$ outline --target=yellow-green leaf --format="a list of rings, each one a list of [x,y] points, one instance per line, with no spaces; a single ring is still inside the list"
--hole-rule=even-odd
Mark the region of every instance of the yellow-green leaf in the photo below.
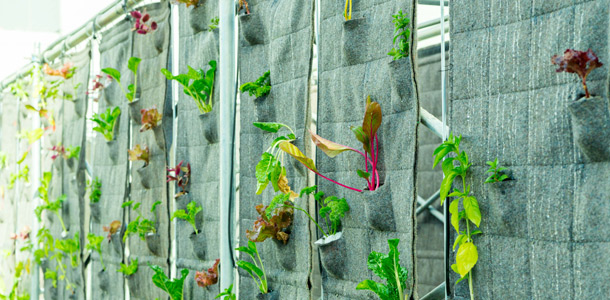
[[[469,242],[460,246],[457,252],[456,259],[457,269],[459,274],[463,277],[475,266],[478,260],[478,254],[477,247],[473,243]]]
[[[296,146],[287,141],[282,141],[279,145],[280,149],[287,153],[300,162],[312,171],[317,172],[317,170],[313,161],[313,160],[304,155]]]
[[[467,218],[471,221],[478,227],[479,227],[481,220],[481,213],[479,207],[478,202],[476,198],[471,196],[467,196],[469,197],[464,197],[463,203]]]

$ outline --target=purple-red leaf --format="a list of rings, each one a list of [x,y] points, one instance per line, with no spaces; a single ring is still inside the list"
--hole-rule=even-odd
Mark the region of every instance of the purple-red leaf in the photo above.
[[[369,138],[371,140],[373,140],[377,131],[381,124],[382,118],[382,114],[380,105],[376,102],[371,102],[369,95],[367,98],[367,102],[365,114],[363,121],[362,128],[364,132]]]
[[[558,65],[556,72],[561,72],[576,73],[581,78],[583,86],[585,90],[586,96],[588,99],[590,96],[586,84],[586,79],[590,72],[599,67],[603,66],[596,54],[590,49],[586,51],[580,51],[571,49],[567,49],[563,56],[555,55],[552,58],[552,64]]]

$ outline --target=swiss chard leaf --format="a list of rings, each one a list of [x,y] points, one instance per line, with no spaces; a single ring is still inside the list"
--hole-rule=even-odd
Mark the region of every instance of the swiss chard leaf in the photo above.
[[[181,269],[181,277],[173,280],[169,280],[169,279],[165,274],[161,267],[155,265],[151,265],[149,262],[149,266],[155,273],[152,277],[152,281],[156,286],[164,291],[170,296],[171,300],[183,300],[183,293],[184,281],[189,273],[189,269]]]
[[[373,251],[369,255],[367,263],[368,268],[374,272],[377,276],[386,281],[386,284],[377,283],[370,280],[366,280],[358,284],[356,288],[358,290],[370,290],[374,292],[382,299],[398,299],[403,300],[408,298],[404,296],[404,290],[406,287],[406,282],[408,279],[408,274],[407,269],[399,265],[399,253],[397,249],[399,241],[398,239],[388,239],[389,248],[389,252],[387,255]]]

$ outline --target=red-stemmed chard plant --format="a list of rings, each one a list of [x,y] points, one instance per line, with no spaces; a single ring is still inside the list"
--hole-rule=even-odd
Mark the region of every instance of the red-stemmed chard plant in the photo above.
[[[139,132],[143,132],[151,129],[158,126],[160,123],[162,119],[162,115],[158,112],[157,108],[153,104],[153,107],[149,109],[141,109],[140,113],[142,114],[141,121],[142,125]]]
[[[191,167],[189,162],[186,166],[183,166],[184,161],[182,161],[174,168],[167,168],[168,175],[167,176],[167,182],[176,181],[178,186],[181,190],[180,192],[175,195],[175,199],[188,193],[187,186],[189,182],[191,171]],[[175,173],[171,176],[171,172]]]
[[[570,49],[566,49],[563,56],[555,55],[552,58],[552,64],[559,66],[556,72],[561,72],[576,73],[581,78],[586,98],[590,98],[590,94],[587,87],[586,82],[587,76],[596,68],[603,66],[596,54],[590,49],[586,51],[581,51]]]
[[[366,180],[368,190],[373,191],[380,187],[380,182],[378,169],[379,141],[377,132],[381,124],[382,118],[382,113],[380,105],[376,102],[371,102],[370,95],[367,99],[365,113],[362,126],[351,126],[350,128],[355,135],[356,139],[362,143],[364,152],[355,149],[351,147],[339,144],[323,138],[310,131],[311,138],[315,145],[327,155],[332,158],[345,151],[353,151],[363,156],[365,164],[365,170],[357,170],[357,175]],[[290,143],[281,143],[279,146],[282,150],[289,154],[319,176],[336,184],[354,191],[362,192],[362,190],[342,184],[319,173],[313,164],[313,161],[302,154],[297,147]]]
[[[157,28],[157,23],[153,21],[152,20],[149,26],[147,23],[150,19],[150,15],[148,13],[144,12],[144,13],[137,11],[133,11],[132,10],[131,15],[136,21],[133,28],[132,27],[132,31],[136,31],[139,34],[146,35],[144,34],[150,33],[156,30]]]

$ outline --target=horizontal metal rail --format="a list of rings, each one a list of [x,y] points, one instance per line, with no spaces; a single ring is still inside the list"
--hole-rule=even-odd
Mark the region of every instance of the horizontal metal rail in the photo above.
[[[418,41],[419,41],[435,37],[439,37],[441,33],[441,23],[428,27],[424,29],[420,29],[419,28],[417,37]],[[445,28],[449,30],[449,23],[445,21]],[[447,35],[447,30],[446,33]]]
[[[417,29],[420,30],[440,24],[440,18],[438,18],[430,20],[417,24]],[[445,23],[449,21],[449,17],[447,14],[444,19]]]

